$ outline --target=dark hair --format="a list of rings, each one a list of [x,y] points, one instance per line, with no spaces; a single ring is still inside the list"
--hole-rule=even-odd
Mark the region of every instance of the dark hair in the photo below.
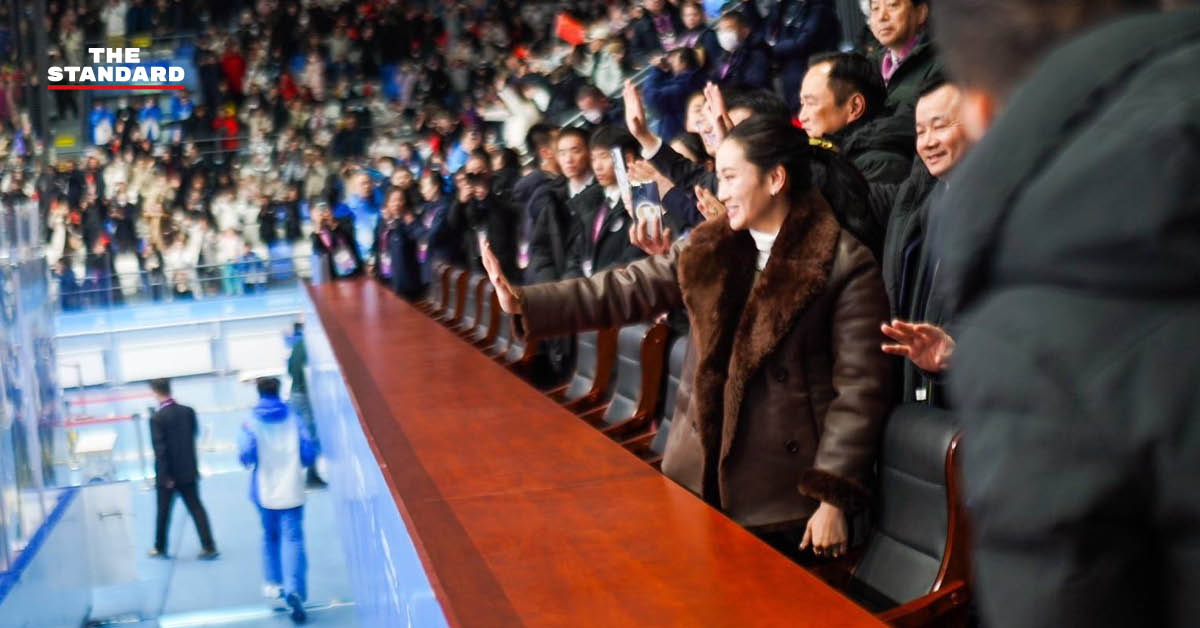
[[[503,148],[499,150],[500,162],[500,169],[520,169],[520,160],[518,155],[512,148]]]
[[[983,89],[1001,100],[1005,99],[1047,52],[1086,27],[1105,19],[1125,12],[1158,9],[1158,0],[1079,0],[1072,2],[1053,3],[1040,0],[941,0],[931,4],[932,18],[937,24],[937,41],[939,52],[954,79],[962,84]]]
[[[482,149],[477,149],[470,152],[468,155],[467,161],[474,159],[481,160],[483,163],[487,174],[491,174],[491,162],[490,157],[486,151]],[[466,165],[465,161],[463,168],[465,169]]]
[[[600,89],[591,84],[584,84],[577,90],[575,100],[576,102],[586,97],[592,97],[603,101],[606,97]]]
[[[618,147],[623,153],[628,152],[638,153],[639,144],[626,130],[613,126],[601,126],[592,133],[588,146],[592,150],[599,149],[610,150]]]
[[[695,49],[691,48],[677,48],[668,53],[668,56],[675,55],[681,57],[682,62],[690,71],[699,68],[700,64],[699,58]]]
[[[259,395],[263,397],[278,397],[280,389],[280,382],[278,378],[272,377],[261,377],[256,380],[257,391]]]
[[[303,333],[304,323],[302,322],[296,322],[293,326],[293,333],[298,335]]]
[[[703,161],[708,156],[702,138],[697,134],[684,131],[677,134],[668,143],[681,142],[686,148]]]
[[[392,196],[398,194],[402,200],[402,209],[410,209],[410,204],[406,191],[398,187],[390,187],[387,192],[384,199],[385,207]]]
[[[815,55],[809,61],[810,68],[822,63],[830,63],[829,85],[838,106],[842,106],[856,92],[862,94],[866,104],[865,119],[877,115],[884,106],[887,95],[887,90],[879,70],[867,57],[858,53],[829,52]]]
[[[934,71],[923,79],[918,88],[918,98],[923,97],[944,86],[949,82],[944,74],[940,71]]]
[[[772,91],[767,89],[749,88],[742,86],[735,86],[727,88],[722,86],[721,91],[725,101],[727,111],[731,111],[741,108],[749,109],[752,115],[758,115],[787,118],[791,117],[791,112],[785,101]]]
[[[540,149],[549,147],[553,149],[553,142],[556,130],[554,126],[544,123],[537,123],[530,127],[527,133],[525,142],[527,152],[535,157]]]
[[[733,22],[740,28],[751,29],[751,23],[747,16],[739,9],[727,12],[719,17],[718,22],[728,20]]]
[[[742,147],[746,159],[764,173],[782,165],[787,175],[788,191],[791,201],[798,202],[811,187],[810,152],[807,135],[793,125],[788,117],[755,115],[734,127],[727,136],[728,140],[736,141]]]
[[[587,132],[579,127],[568,126],[560,128],[556,142],[556,149],[557,147],[557,141],[561,141],[564,137],[576,137],[582,142],[585,147],[589,144],[589,136]]]
[[[165,396],[169,396],[171,392],[169,379],[165,378],[157,378],[150,380],[149,384],[151,389],[154,393]]]

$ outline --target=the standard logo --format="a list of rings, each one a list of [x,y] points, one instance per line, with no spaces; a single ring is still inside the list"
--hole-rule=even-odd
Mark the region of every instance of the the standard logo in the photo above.
[[[87,48],[94,65],[82,66],[52,66],[47,69],[48,90],[160,90],[183,89],[184,70],[181,66],[155,64],[147,65],[142,62],[140,48]]]

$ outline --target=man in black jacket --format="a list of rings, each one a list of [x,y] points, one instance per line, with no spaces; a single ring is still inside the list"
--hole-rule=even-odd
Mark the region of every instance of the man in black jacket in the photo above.
[[[596,182],[568,202],[572,218],[567,243],[566,277],[590,276],[599,271],[623,265],[646,256],[642,250],[631,244],[628,232],[632,220],[619,187],[615,169],[614,149],[620,151],[626,164],[636,157],[638,144],[626,131],[610,127],[602,127],[593,134],[589,141],[590,161]]]
[[[520,225],[519,209],[513,204],[511,196],[512,187],[494,179],[487,154],[480,150],[472,154],[464,167],[466,190],[458,198],[450,218],[455,230],[461,229],[465,235],[463,244],[472,268],[483,273],[481,258],[481,242],[486,238],[500,261],[507,276],[520,277],[517,264],[518,246],[518,232]]]
[[[950,70],[966,84],[962,124],[982,140],[956,169],[944,198],[932,207],[931,236],[942,260],[938,289],[959,318],[957,345],[949,375],[950,395],[964,429],[963,474],[971,522],[976,596],[985,626],[1194,626],[1200,610],[1200,404],[1197,353],[1200,349],[1200,232],[1197,228],[1197,176],[1200,171],[1200,92],[1195,87],[1200,58],[1200,11],[1132,15],[1097,26],[1118,10],[1146,9],[1153,3],[1139,0],[1060,3],[1014,0],[1001,3],[940,0],[934,4],[939,36]]]
[[[851,160],[870,183],[900,183],[906,179],[912,167],[915,140],[912,121],[902,116],[892,116],[885,106],[887,92],[877,69],[866,57],[855,53],[830,53],[814,57],[799,91],[800,103],[799,120],[810,137],[827,139],[834,144],[847,159]]]
[[[887,107],[899,115],[911,119],[921,86],[929,76],[941,71],[941,63],[928,34],[929,0],[872,0],[870,6],[869,25],[872,33],[881,45],[871,58],[879,69],[888,90]]]
[[[197,459],[194,442],[199,428],[193,408],[177,404],[171,396],[169,380],[156,379],[149,382],[152,392],[158,402],[157,410],[150,419],[150,429],[155,456],[157,497],[156,543],[149,553],[151,557],[166,557],[168,527],[175,494],[180,493],[196,527],[202,548],[199,558],[203,560],[213,560],[219,555],[213,539],[207,513],[199,498]]]
[[[546,182],[535,191],[528,203],[528,213],[533,216],[534,224],[531,235],[529,249],[529,264],[525,274],[526,284],[560,280],[565,276],[567,267],[567,242],[570,229],[575,220],[568,202],[593,184],[587,135],[583,130],[573,127],[565,127],[558,132],[555,141],[557,166],[562,176]]]

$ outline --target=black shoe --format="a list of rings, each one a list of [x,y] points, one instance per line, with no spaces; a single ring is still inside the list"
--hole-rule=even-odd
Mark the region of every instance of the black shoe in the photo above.
[[[163,559],[167,558],[165,551],[162,551],[156,548],[151,548],[148,552],[148,557],[153,558],[159,559]]]
[[[327,488],[327,484],[316,472],[312,467],[309,467],[306,476],[306,486],[309,488],[320,489]]]
[[[302,602],[296,593],[291,593],[286,596],[286,603],[291,609],[291,618],[294,623],[303,623],[307,620],[307,615]]]
[[[205,550],[200,553],[197,558],[200,560],[213,560],[220,556],[220,553],[214,548]]]

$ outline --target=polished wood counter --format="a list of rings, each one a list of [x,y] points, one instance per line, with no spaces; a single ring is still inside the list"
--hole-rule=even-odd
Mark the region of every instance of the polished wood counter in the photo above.
[[[308,289],[366,433],[447,618],[452,626],[821,626],[881,626],[862,609],[663,476],[434,321],[371,281],[311,285]]]

